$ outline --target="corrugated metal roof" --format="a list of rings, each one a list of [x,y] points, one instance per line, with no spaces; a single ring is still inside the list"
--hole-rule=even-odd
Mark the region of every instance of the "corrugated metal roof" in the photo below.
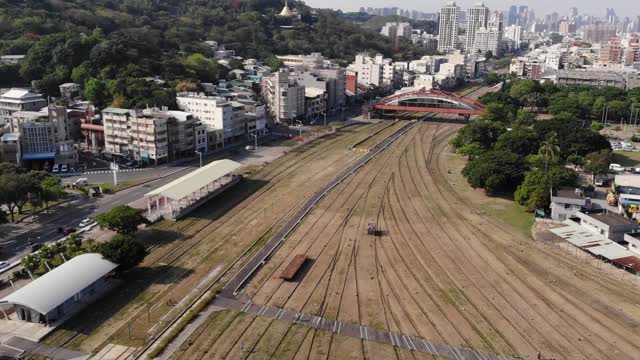
[[[626,174],[624,175],[616,175],[615,178],[614,182],[616,186],[631,187],[640,187],[640,175],[634,175]]]
[[[552,229],[550,231],[577,247],[578,247],[588,252],[605,258],[611,260],[633,256],[635,254],[628,250],[623,246],[598,234],[586,229],[580,225],[573,224],[568,226]]]
[[[146,194],[145,197],[161,195],[174,200],[181,199],[206,186],[216,180],[236,170],[242,166],[241,164],[231,160],[223,159],[211,163],[188,174]]]
[[[92,253],[77,256],[66,262],[30,283],[14,292],[0,301],[2,303],[19,304],[35,310],[42,314],[48,313],[64,302],[102,277],[114,270],[118,265],[103,258],[101,254]]]

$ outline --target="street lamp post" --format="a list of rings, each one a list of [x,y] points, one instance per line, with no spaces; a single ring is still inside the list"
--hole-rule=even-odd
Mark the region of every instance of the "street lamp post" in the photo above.
[[[344,122],[344,106],[341,105],[340,109],[341,111],[341,122]]]
[[[320,115],[321,113],[324,117],[324,126],[328,125],[327,124],[327,113],[325,112],[320,112]]]
[[[203,166],[202,153],[198,151],[195,151],[195,153],[199,155],[199,159],[200,169]]]
[[[302,137],[302,125],[303,125],[302,121],[298,120],[295,121],[298,123],[299,123],[299,136]]]
[[[255,142],[254,150],[257,150],[258,148],[258,138],[256,134],[250,134],[253,138],[254,136]]]

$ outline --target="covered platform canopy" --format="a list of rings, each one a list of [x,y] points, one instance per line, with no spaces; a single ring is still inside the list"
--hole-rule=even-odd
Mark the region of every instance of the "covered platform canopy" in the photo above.
[[[101,254],[90,253],[76,256],[4,298],[0,300],[0,304],[8,304],[19,305],[34,310],[43,315],[51,313],[59,306],[63,304],[114,270],[118,265],[103,258]]]
[[[186,214],[205,201],[209,199],[236,182],[238,178],[234,172],[243,165],[232,160],[225,159],[215,161],[144,195],[148,200],[148,211],[150,215],[155,211],[165,214],[168,207],[168,215],[174,219]]]

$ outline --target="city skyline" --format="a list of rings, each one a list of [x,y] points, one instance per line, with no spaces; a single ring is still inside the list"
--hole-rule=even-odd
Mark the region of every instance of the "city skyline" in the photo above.
[[[627,16],[632,17],[640,13],[640,6],[636,5],[632,2],[624,0],[615,0],[609,1],[605,4],[591,0],[592,1],[585,1],[571,0],[558,7],[556,2],[552,0],[541,0],[533,2],[506,0],[489,0],[484,2],[487,7],[497,10],[506,10],[513,5],[526,5],[535,11],[538,17],[548,13],[556,12],[562,15],[568,15],[571,7],[578,7],[580,14],[605,17],[607,8],[613,8],[620,17]],[[348,2],[347,5],[343,1],[333,0],[308,0],[304,2],[310,6],[318,8],[328,8],[339,9],[345,11],[358,11],[360,7],[398,7],[404,9],[421,11],[422,12],[435,12],[447,2],[446,0],[437,2],[427,3],[418,2],[410,0],[370,0],[372,1],[359,0]],[[475,0],[462,0],[455,3],[463,10],[470,8],[478,1]]]

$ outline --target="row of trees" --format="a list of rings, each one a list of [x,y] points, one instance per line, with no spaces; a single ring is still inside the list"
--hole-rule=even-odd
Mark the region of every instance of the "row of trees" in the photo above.
[[[469,161],[462,172],[472,187],[484,189],[488,194],[513,193],[516,201],[530,211],[549,205],[550,187],[575,185],[577,180],[576,168],[581,167],[594,175],[607,172],[611,154],[609,141],[597,132],[598,128],[569,112],[558,113],[552,120],[536,121],[536,113],[532,110],[540,110],[538,106],[532,107],[531,102],[555,102],[554,94],[563,97],[571,93],[578,93],[589,90],[575,88],[555,89],[548,85],[543,86],[547,91],[539,92],[539,84],[532,90],[530,81],[522,80],[505,85],[501,91],[484,96],[481,100],[487,107],[478,120],[465,126],[452,141],[458,153],[469,156]],[[617,93],[617,91],[606,89],[599,93]],[[574,165],[573,169],[565,165]],[[533,92],[527,92],[523,90],[528,89]]]
[[[64,190],[61,184],[60,178],[51,176],[46,172],[42,171],[22,171],[14,165],[10,163],[0,163],[0,205],[8,210],[11,221],[14,222],[16,214],[21,214],[25,205],[30,204],[33,209],[44,206],[47,211],[50,202],[60,199],[64,194]],[[7,213],[2,209],[0,209],[4,219]]]
[[[489,107],[487,115],[490,119],[508,123],[517,118],[519,111],[525,111],[546,112],[557,117],[568,119],[592,120],[601,120],[606,105],[608,109],[608,119],[619,122],[623,117],[626,121],[632,116],[636,109],[640,109],[640,88],[633,89],[628,91],[612,87],[605,87],[601,88],[589,87],[558,86],[552,83],[546,83],[542,84],[533,80],[520,80],[509,83],[503,91],[487,94],[479,100]],[[491,74],[490,81],[496,83],[497,77]]]
[[[71,234],[66,241],[53,243],[43,247],[37,252],[26,256],[22,261],[23,268],[34,276],[40,276],[75,256],[86,253],[99,253],[106,259],[119,265],[117,271],[122,272],[132,268],[144,260],[147,254],[145,247],[134,239],[135,234],[139,226],[148,222],[141,211],[122,204],[96,217],[96,221],[101,226],[117,232],[108,242],[97,242],[91,239],[84,240],[80,234]]]

